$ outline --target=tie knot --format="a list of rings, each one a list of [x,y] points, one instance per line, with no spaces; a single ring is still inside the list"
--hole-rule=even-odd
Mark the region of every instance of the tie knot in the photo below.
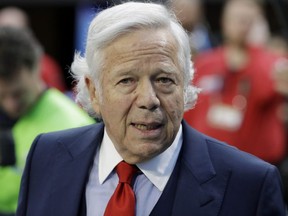
[[[135,174],[137,171],[138,170],[136,166],[135,165],[131,165],[123,161],[121,161],[116,167],[116,171],[117,173],[119,178],[119,182],[124,183],[132,184],[131,183],[132,179]]]

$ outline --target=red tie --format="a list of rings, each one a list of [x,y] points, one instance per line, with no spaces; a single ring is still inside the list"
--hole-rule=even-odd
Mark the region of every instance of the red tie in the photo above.
[[[119,179],[119,182],[113,194],[108,203],[105,211],[104,216],[134,216],[135,214],[135,196],[133,190],[130,185],[134,175],[137,171],[137,168],[134,166],[122,161],[116,167],[116,171],[118,175]]]

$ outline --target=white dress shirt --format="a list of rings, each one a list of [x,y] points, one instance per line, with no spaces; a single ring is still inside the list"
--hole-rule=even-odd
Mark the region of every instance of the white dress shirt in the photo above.
[[[182,136],[182,126],[181,124],[179,130],[171,146],[162,153],[148,161],[141,163],[135,165],[142,171],[142,174],[138,175],[134,183],[133,188],[136,198],[136,216],[148,216],[157,202],[163,191],[171,175],[176,163],[182,144],[183,139]],[[118,183],[118,176],[114,169],[119,162],[123,160],[115,148],[105,129],[103,140],[96,154],[93,165],[86,188],[86,198],[87,216],[103,216],[106,206]]]

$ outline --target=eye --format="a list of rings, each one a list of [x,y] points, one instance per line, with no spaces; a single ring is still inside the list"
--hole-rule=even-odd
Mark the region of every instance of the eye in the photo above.
[[[119,84],[125,85],[129,85],[135,83],[135,79],[131,78],[125,78],[121,80],[120,79]]]
[[[165,85],[170,84],[171,84],[175,83],[173,79],[166,77],[161,77],[156,80],[156,81],[161,84],[167,84]]]

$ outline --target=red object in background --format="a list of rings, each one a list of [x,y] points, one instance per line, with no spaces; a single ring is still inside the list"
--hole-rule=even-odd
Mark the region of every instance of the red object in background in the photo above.
[[[203,53],[196,57],[195,62],[196,73],[194,82],[196,86],[205,89],[200,94],[195,108],[186,112],[184,118],[189,124],[198,130],[210,136],[228,143],[242,150],[255,155],[271,163],[277,163],[281,161],[285,154],[285,129],[283,123],[277,113],[283,101],[281,96],[274,91],[274,85],[272,77],[272,70],[277,57],[267,52],[260,48],[250,48],[249,52],[250,60],[244,69],[236,71],[231,71],[226,64],[224,57],[225,48],[219,48],[214,50]]]
[[[56,88],[64,93],[67,89],[66,85],[62,71],[60,67],[57,63],[53,58],[46,54],[44,54],[42,59],[41,62],[41,77],[48,87],[52,87]]]

